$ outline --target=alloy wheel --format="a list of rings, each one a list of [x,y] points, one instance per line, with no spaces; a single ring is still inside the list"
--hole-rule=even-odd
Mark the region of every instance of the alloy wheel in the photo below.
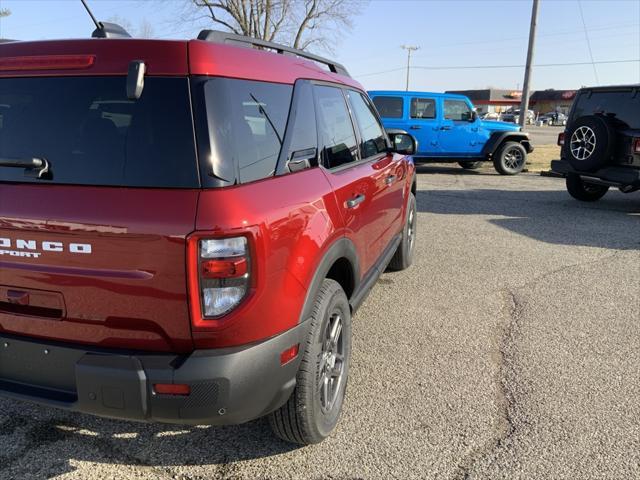
[[[331,411],[338,398],[344,377],[345,364],[344,357],[344,348],[342,336],[342,315],[338,312],[333,312],[329,318],[323,339],[323,343],[319,369],[319,384],[318,384],[321,408],[323,413],[327,414]]]
[[[573,132],[570,142],[570,149],[573,156],[576,160],[586,160],[592,155],[596,147],[596,136],[593,130],[587,126],[581,126]]]
[[[504,161],[506,167],[510,169],[517,170],[523,165],[524,161],[524,156],[520,150],[521,149],[515,148],[511,148],[505,152]]]

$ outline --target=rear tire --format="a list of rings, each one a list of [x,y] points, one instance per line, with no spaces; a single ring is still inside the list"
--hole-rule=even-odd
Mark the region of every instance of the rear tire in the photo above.
[[[527,157],[526,149],[518,142],[514,142],[505,142],[497,151],[493,158],[493,164],[496,171],[502,175],[515,175],[521,172],[524,168]]]
[[[395,253],[388,265],[387,269],[393,271],[398,271],[406,269],[412,264],[415,245],[417,217],[416,212],[416,203],[414,194],[410,193],[408,201],[405,225],[403,230],[401,243],[399,244]]]
[[[585,182],[581,179],[579,175],[573,174],[569,174],[566,178],[566,186],[567,190],[572,197],[578,200],[586,202],[593,202],[602,198],[607,192],[609,188],[608,186],[593,184]]]
[[[464,169],[467,170],[475,170],[481,167],[481,166],[483,162],[481,161],[461,161],[457,163]]]
[[[296,379],[296,386],[287,403],[269,415],[269,423],[274,433],[280,438],[288,442],[304,445],[318,443],[328,437],[337,425],[342,408],[347,382],[351,349],[351,312],[348,300],[340,284],[331,279],[325,279],[316,297],[311,317],[306,321],[311,322],[306,343],[300,345],[302,360]]]

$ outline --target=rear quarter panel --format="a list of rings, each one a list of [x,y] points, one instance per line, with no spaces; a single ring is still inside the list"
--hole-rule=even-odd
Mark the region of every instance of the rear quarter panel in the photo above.
[[[212,237],[221,236],[248,235],[250,239],[253,269],[251,292],[241,305],[218,323],[203,331],[194,331],[195,345],[201,348],[240,345],[271,337],[298,324],[308,287],[324,253],[332,243],[344,235],[343,221],[330,185],[319,167],[234,187],[206,190],[200,194],[196,227],[198,231],[210,232]]]

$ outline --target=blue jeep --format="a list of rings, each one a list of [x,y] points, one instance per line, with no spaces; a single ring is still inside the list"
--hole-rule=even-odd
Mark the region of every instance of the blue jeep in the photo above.
[[[387,91],[370,91],[369,94],[378,110],[387,131],[409,133],[416,139],[418,146],[414,159],[418,162],[456,162],[466,169],[478,169],[483,161],[492,161],[496,170],[502,175],[513,175],[521,172],[525,165],[527,154],[534,151],[528,136],[519,126],[509,123],[493,121],[483,121],[479,119],[470,100],[463,95],[421,92]]]

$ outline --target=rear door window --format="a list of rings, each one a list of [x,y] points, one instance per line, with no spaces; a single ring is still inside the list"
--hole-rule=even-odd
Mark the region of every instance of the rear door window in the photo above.
[[[342,90],[338,88],[321,85],[314,85],[314,92],[318,121],[319,135],[322,148],[322,157],[325,167],[330,169],[339,167],[357,161],[357,143],[352,123]]]
[[[377,96],[373,98],[373,102],[381,117],[386,118],[403,118],[403,97],[381,96]]]
[[[187,78],[146,78],[141,99],[131,101],[126,96],[126,77],[39,77],[35,78],[0,78],[0,159],[19,159],[44,158],[51,164],[51,178],[46,180],[27,175],[23,169],[0,166],[0,181],[135,187],[171,187],[198,188],[199,183]]]
[[[412,119],[436,119],[436,104],[435,99],[427,98],[411,98],[411,107],[410,114]]]
[[[360,150],[361,156],[364,159],[386,152],[387,148],[386,137],[382,127],[373,111],[370,104],[361,93],[354,91],[349,91],[348,96],[359,130],[361,138]]]

